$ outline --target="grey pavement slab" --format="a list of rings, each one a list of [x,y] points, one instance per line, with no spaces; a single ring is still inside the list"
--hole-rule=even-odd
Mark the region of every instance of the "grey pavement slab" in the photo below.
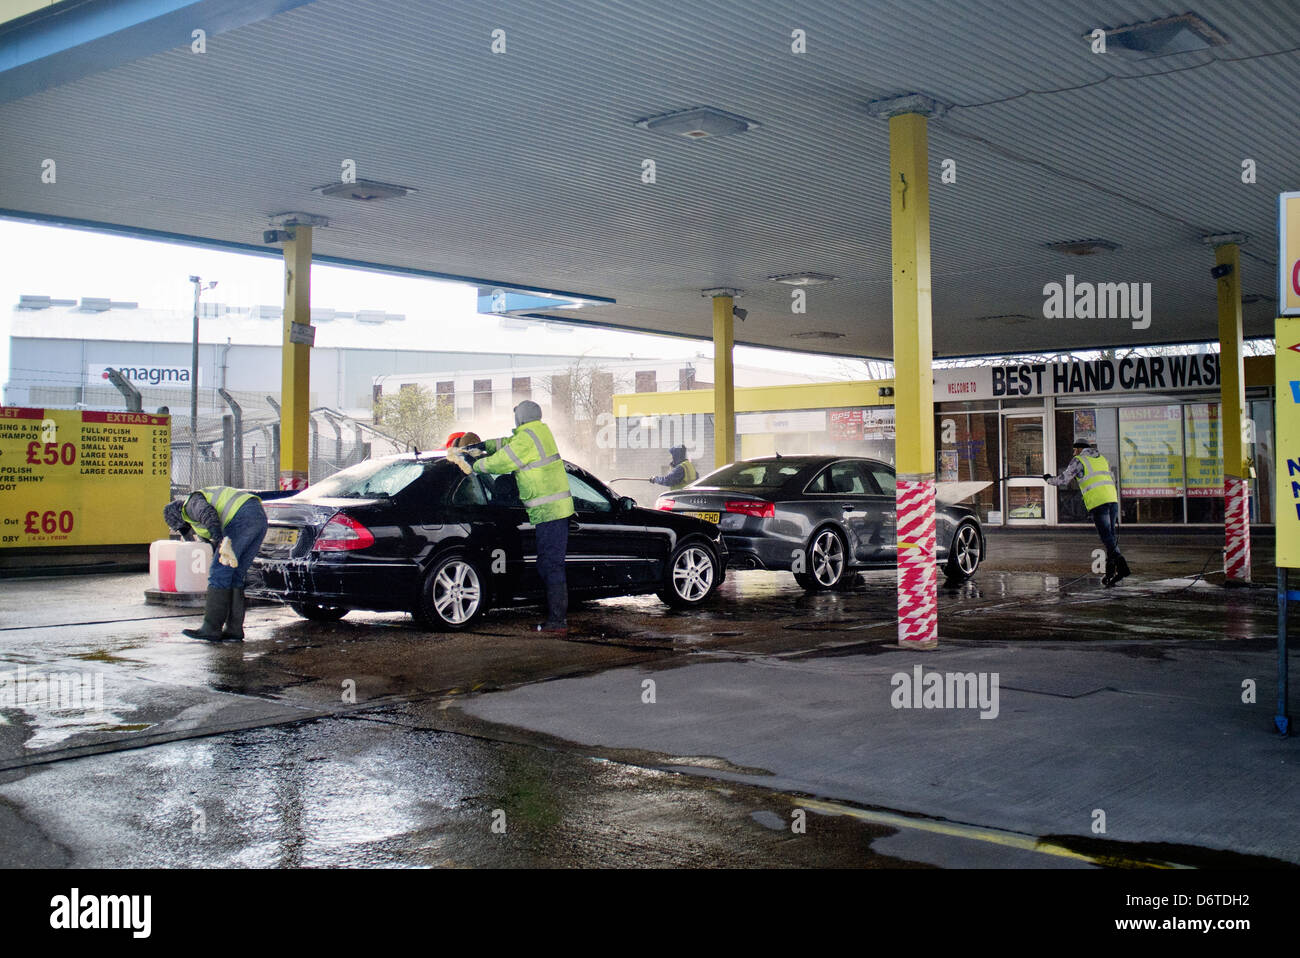
[[[1092,836],[1097,809],[1105,814],[1105,839],[1186,844],[1300,862],[1300,742],[1271,734],[1274,659],[1268,652],[1185,643],[1164,643],[1156,656],[1136,644],[949,644],[936,653],[905,652],[808,660],[706,661],[664,669],[643,666],[479,696],[461,704],[470,715],[595,747],[646,750],[666,757],[711,756],[770,775],[695,769],[702,774],[1034,835]],[[999,673],[998,717],[982,720],[975,709],[894,709],[892,674],[910,673],[917,663],[926,671]],[[1242,703],[1242,681],[1257,681],[1257,703]],[[655,703],[642,701],[645,680],[654,680]]]

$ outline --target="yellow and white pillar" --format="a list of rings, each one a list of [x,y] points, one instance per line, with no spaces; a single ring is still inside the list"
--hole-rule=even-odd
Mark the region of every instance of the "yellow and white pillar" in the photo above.
[[[896,473],[899,645],[909,648],[934,648],[937,644],[937,588],[933,394],[932,367],[932,334],[927,115],[910,111],[889,117],[891,194],[893,345],[895,371]]]
[[[283,250],[285,266],[285,293],[283,318],[280,469],[279,487],[283,490],[307,488],[309,473],[309,393],[310,353],[313,331],[310,321],[310,275],[312,252],[312,226],[293,226],[291,238],[285,241]]]

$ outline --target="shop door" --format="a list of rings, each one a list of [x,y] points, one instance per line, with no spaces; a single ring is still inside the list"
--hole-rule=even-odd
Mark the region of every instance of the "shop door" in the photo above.
[[[1003,415],[1003,460],[1006,494],[1003,506],[1005,525],[1046,525],[1046,486],[1041,476],[1046,472],[1044,417],[1042,413],[1018,414]]]

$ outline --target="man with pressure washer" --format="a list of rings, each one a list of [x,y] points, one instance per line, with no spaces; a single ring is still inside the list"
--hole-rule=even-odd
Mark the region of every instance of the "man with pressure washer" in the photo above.
[[[510,437],[465,444],[465,440],[479,438],[472,433],[461,437],[461,443],[448,449],[447,458],[466,473],[515,474],[520,498],[536,534],[538,572],[545,585],[547,614],[544,622],[535,627],[538,632],[562,635],[568,634],[566,565],[569,525],[575,512],[566,470],[553,435],[541,419],[542,412],[539,404],[525,399],[514,407],[515,429]]]
[[[1093,440],[1079,439],[1072,444],[1075,454],[1064,470],[1056,477],[1045,473],[1042,478],[1050,485],[1062,487],[1077,479],[1084,505],[1095,525],[1107,555],[1103,585],[1112,586],[1130,575],[1130,569],[1118,546],[1117,531],[1119,523],[1118,494],[1109,462],[1101,455]]]
[[[654,484],[666,486],[675,491],[693,483],[698,477],[698,472],[695,466],[687,457],[687,451],[684,445],[673,446],[669,451],[671,459],[669,469],[664,475],[651,477],[649,481]]]

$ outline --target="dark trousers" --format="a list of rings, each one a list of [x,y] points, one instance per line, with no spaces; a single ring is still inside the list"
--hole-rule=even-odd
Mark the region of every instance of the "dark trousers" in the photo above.
[[[1112,561],[1121,554],[1118,545],[1117,532],[1119,524],[1119,511],[1118,502],[1105,503],[1090,511],[1090,515],[1093,520],[1102,543],[1106,550],[1108,560]]]
[[[208,583],[209,589],[242,588],[248,571],[261,546],[267,530],[267,516],[260,502],[250,500],[243,505],[223,529],[223,536],[231,538],[231,546],[238,561],[237,567],[233,569],[219,562],[218,552],[220,541],[211,544],[214,549]]]
[[[537,565],[539,574],[545,586],[547,605],[546,625],[551,626],[563,626],[567,624],[567,613],[568,597],[565,565],[566,561],[570,518],[564,518],[540,523],[535,526],[537,547]]]

